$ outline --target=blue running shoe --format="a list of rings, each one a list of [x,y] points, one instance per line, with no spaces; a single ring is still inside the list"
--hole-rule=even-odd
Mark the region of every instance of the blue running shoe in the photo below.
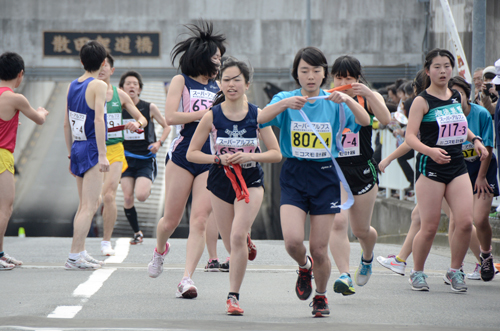
[[[429,287],[425,279],[425,278],[429,277],[426,274],[421,271],[414,271],[416,272],[410,274],[409,282],[412,287],[413,290],[418,291],[429,291]]]
[[[364,262],[362,258],[363,254],[362,253],[361,260],[361,261],[355,273],[355,281],[358,286],[364,286],[368,281],[372,273],[372,263],[370,263]]]
[[[347,273],[342,273],[338,279],[334,282],[334,284],[333,288],[335,293],[340,293],[345,296],[355,294],[355,289],[354,289],[352,280],[349,274]]]

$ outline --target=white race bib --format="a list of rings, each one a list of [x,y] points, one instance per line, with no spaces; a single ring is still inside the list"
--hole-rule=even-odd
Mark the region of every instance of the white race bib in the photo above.
[[[73,138],[73,140],[78,141],[83,141],[87,140],[87,139],[85,131],[85,124],[87,115],[75,112],[74,112],[70,110],[68,112],[72,132]]]
[[[144,132],[140,133],[133,132],[129,130],[124,130],[124,139],[127,140],[143,140],[145,139],[145,135]],[[123,125],[125,125],[130,122],[135,122],[135,119],[123,119]]]
[[[354,133],[349,130],[349,132],[346,132],[342,134],[342,143],[344,150],[344,152],[339,151],[338,156],[339,158],[344,157],[358,156],[360,155],[359,138],[359,133]]]
[[[111,128],[121,125],[122,121],[122,114],[120,113],[108,113],[107,116],[107,121],[108,129]],[[117,131],[115,132],[108,132],[108,139],[115,138],[122,138],[123,134],[122,131]]]

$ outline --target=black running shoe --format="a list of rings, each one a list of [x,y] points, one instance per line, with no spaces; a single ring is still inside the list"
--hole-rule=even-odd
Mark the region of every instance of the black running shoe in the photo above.
[[[313,259],[309,256],[307,256],[311,263],[311,269],[304,269],[299,267],[297,280],[296,285],[296,291],[297,297],[301,300],[307,300],[310,296],[312,292],[312,286],[311,279],[312,281],[313,263]]]
[[[483,281],[490,281],[494,278],[495,274],[495,268],[493,262],[493,255],[491,254],[490,253],[488,257],[484,258],[482,254],[480,254],[481,264],[481,270],[480,274]]]
[[[205,267],[205,272],[219,272],[220,264],[218,260],[219,259],[209,259],[209,260],[206,266]]]
[[[219,264],[219,270],[222,272],[229,272],[229,258],[227,258],[225,262]]]
[[[330,312],[328,304],[328,299],[323,295],[315,295],[312,302],[310,306],[314,307],[313,308],[312,313],[315,317],[322,317],[326,316],[330,314]]]
[[[134,234],[134,237],[130,240],[130,244],[133,245],[142,244],[143,242],[143,234],[139,233],[140,234]]]

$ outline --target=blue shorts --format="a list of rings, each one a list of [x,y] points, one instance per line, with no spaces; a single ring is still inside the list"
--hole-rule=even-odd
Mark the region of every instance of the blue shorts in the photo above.
[[[157,165],[156,158],[142,159],[135,158],[131,157],[126,157],[127,162],[129,167],[122,173],[121,177],[132,177],[136,179],[139,177],[145,177],[150,179],[153,183],[157,175]]]
[[[487,171],[486,178],[488,183],[492,189],[495,197],[500,195],[499,194],[497,175],[497,162],[496,157],[497,156],[493,155],[489,167]],[[467,166],[469,175],[471,182],[473,190],[474,188],[478,173],[481,165],[481,161],[477,160],[473,162],[465,162]],[[478,191],[474,191],[475,195]]]
[[[188,171],[195,177],[209,170],[210,168],[210,164],[198,164],[190,162],[186,159],[186,155],[189,145],[190,140],[182,140],[179,144],[175,146],[174,150],[169,152],[166,157],[165,164],[170,160],[180,167]],[[210,144],[208,140],[203,147],[201,151],[207,154],[211,154]]]
[[[234,204],[236,198],[236,194],[229,179],[226,175],[223,167],[218,165],[212,164],[210,168],[207,183],[207,189],[220,199],[230,204]],[[242,169],[242,175],[248,188],[253,187],[264,187],[263,180],[264,174],[261,167],[258,163],[257,165],[258,166],[246,169]]]
[[[71,150],[71,172],[75,175],[79,177],[83,177],[85,173],[97,164],[98,164],[98,151],[97,144],[95,140],[86,140],[84,141],[74,141]]]
[[[297,207],[312,215],[322,215],[339,213],[341,202],[340,181],[332,161],[321,162],[309,161],[300,161],[293,158],[288,158],[284,163],[282,168],[280,177],[281,195],[280,205],[292,205]]]

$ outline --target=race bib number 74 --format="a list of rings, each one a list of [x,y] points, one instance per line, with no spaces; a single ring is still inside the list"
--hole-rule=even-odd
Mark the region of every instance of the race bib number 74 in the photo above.
[[[72,130],[73,140],[78,141],[83,141],[87,140],[85,130],[86,114],[83,114],[69,110],[68,112],[71,129]]]
[[[292,121],[290,130],[291,134],[292,155],[298,158],[311,159],[317,159],[328,158],[329,156],[318,138],[305,122]],[[313,125],[325,142],[329,148],[331,148],[332,140],[332,131],[330,123],[327,122],[323,123],[314,122]]]

